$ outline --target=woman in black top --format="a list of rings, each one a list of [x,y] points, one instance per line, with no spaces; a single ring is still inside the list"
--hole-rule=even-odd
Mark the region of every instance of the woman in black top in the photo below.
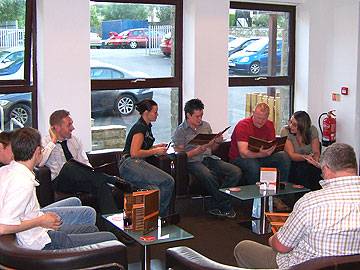
[[[172,195],[174,186],[174,179],[170,175],[145,161],[144,158],[154,155],[162,155],[166,154],[166,144],[153,145],[155,139],[153,136],[151,129],[151,123],[156,121],[158,114],[158,107],[156,102],[152,100],[144,100],[137,104],[136,109],[140,113],[141,117],[132,127],[126,139],[125,147],[123,153],[123,158],[119,168],[120,175],[126,180],[138,188],[153,189],[160,189],[160,216],[165,216],[168,214],[168,210]]]

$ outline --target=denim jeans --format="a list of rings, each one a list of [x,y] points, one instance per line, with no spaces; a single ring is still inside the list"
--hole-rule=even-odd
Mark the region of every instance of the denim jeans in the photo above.
[[[175,182],[172,176],[147,162],[145,160],[136,158],[131,158],[129,157],[122,161],[119,167],[120,176],[133,185],[137,188],[150,189],[159,189],[160,193],[160,216],[164,217],[168,214],[169,206],[173,195],[174,185]]]
[[[95,225],[96,219],[96,211],[91,207],[86,206],[82,206],[81,200],[75,197],[65,199],[61,200],[49,205],[41,209],[42,212],[53,212],[59,215],[62,219],[63,225],[67,224],[70,225],[74,224],[83,225],[81,224],[88,225]]]
[[[260,181],[260,167],[272,167],[277,168],[280,172],[280,182],[287,182],[290,168],[291,161],[286,152],[280,151],[268,157],[260,158],[243,158],[240,156],[233,160],[232,163],[241,168],[244,174],[244,179],[247,185],[256,184],[256,182]]]
[[[88,245],[94,244],[107,241],[113,240],[117,240],[116,236],[109,232],[97,232],[93,233],[75,234],[69,234],[65,232],[61,231],[47,231],[52,243],[47,244],[42,250],[51,250],[71,248]]]
[[[197,161],[195,162],[188,162],[187,167],[190,173],[196,177],[200,181],[202,185],[206,190],[212,197],[211,208],[217,208],[222,211],[228,211],[231,209],[231,205],[230,196],[223,193],[219,191],[220,188],[224,188],[236,186],[240,185],[241,175],[242,175],[241,170],[237,167],[229,163],[223,161],[219,159],[214,159],[209,157],[205,157],[202,162]]]

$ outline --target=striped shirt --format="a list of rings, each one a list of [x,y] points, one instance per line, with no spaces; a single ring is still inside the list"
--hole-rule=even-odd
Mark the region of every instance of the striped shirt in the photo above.
[[[340,255],[348,255],[360,253],[360,176],[349,176],[320,181],[323,189],[305,194],[295,205],[293,211],[282,228],[277,232],[277,237],[281,244],[292,249],[289,253],[277,253],[277,263],[280,269],[287,269],[292,266],[317,257]]]

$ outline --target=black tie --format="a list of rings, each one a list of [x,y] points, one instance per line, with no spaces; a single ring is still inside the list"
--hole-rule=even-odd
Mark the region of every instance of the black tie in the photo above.
[[[63,150],[66,160],[68,161],[73,158],[73,157],[67,145],[67,140],[65,140],[63,141],[59,142]]]

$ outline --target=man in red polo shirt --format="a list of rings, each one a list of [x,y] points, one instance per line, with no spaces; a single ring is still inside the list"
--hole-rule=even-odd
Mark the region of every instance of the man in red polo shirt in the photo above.
[[[241,168],[243,172],[245,181],[248,184],[255,184],[260,178],[260,167],[276,167],[280,172],[280,181],[287,181],[290,165],[290,159],[284,151],[273,153],[275,146],[267,149],[263,149],[261,148],[259,152],[253,152],[248,149],[248,138],[251,136],[268,141],[275,139],[275,129],[272,121],[268,120],[270,110],[268,105],[265,103],[259,103],[254,110],[252,116],[239,121],[234,130],[231,137],[231,145],[229,153],[230,162]]]

